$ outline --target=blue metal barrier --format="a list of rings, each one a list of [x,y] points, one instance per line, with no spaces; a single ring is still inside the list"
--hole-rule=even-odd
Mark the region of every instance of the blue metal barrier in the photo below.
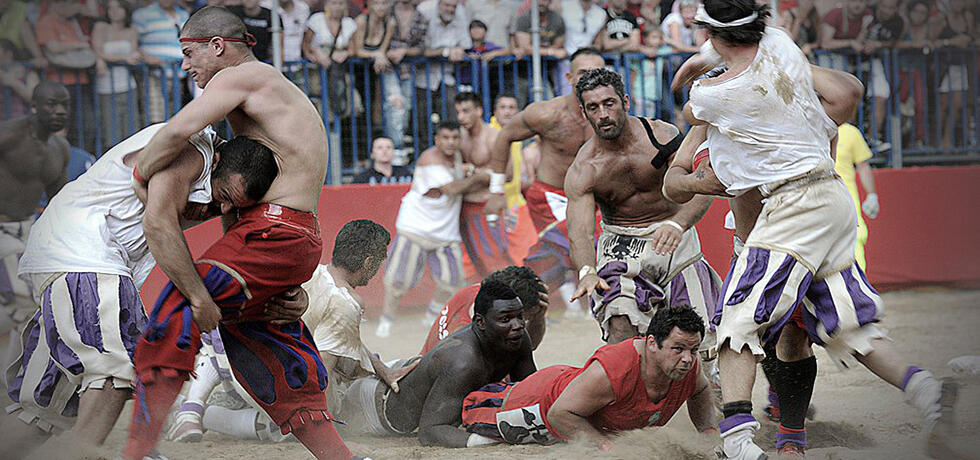
[[[461,90],[475,91],[481,95],[485,121],[490,119],[494,96],[506,93],[515,95],[522,106],[533,100],[530,58],[498,57],[489,62],[471,57],[459,62],[415,57],[402,60],[390,73],[374,73],[371,60],[352,58],[342,65],[344,82],[337,74],[307,61],[285,62],[283,73],[309,96],[319,110],[327,130],[330,153],[334,159],[328,166],[328,184],[365,169],[373,139],[380,135],[394,138],[396,145],[411,151],[411,162],[432,143],[436,121],[454,117],[452,98]],[[816,52],[816,63],[855,74],[866,86],[866,95],[859,106],[855,123],[878,151],[873,163],[891,166],[932,163],[960,163],[980,161],[980,101],[978,97],[980,54],[976,49],[945,48],[936,50],[908,50],[886,49],[869,56],[848,50]],[[98,155],[149,123],[170,119],[196,91],[182,79],[178,60],[160,66],[111,64],[107,74],[99,75],[93,70],[39,70],[40,77],[66,83],[72,98],[72,118],[68,134],[72,143]],[[663,54],[652,59],[641,54],[605,54],[606,65],[623,75],[626,88],[631,97],[630,114],[682,124],[677,112],[686,100],[688,91],[672,92],[668,86],[675,70],[689,54]],[[545,99],[562,94],[566,86],[567,61],[542,57],[542,81]],[[24,104],[8,87],[0,88],[0,115],[5,119],[15,116],[14,108]],[[335,114],[331,88],[346,83],[347,113]],[[125,69],[130,78],[123,84],[117,81],[116,69]],[[107,78],[110,91],[98,90],[98,80]],[[230,138],[230,130],[225,122],[218,130]]]

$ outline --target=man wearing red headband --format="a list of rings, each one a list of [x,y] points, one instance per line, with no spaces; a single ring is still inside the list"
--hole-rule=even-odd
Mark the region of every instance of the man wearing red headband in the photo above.
[[[261,305],[272,296],[297,286],[311,277],[320,259],[322,244],[315,211],[325,175],[327,156],[325,129],[318,112],[302,92],[273,67],[257,61],[249,48],[254,41],[239,18],[221,7],[204,7],[190,17],[181,30],[182,67],[204,91],[202,95],[188,104],[155,135],[139,157],[134,173],[139,188],[152,181],[155,173],[171,162],[188,135],[225,118],[237,135],[247,135],[272,149],[281,172],[258,205],[237,210],[237,219],[225,219],[226,234],[194,263],[179,228],[171,223],[144,221],[144,226],[167,227],[172,237],[150,248],[170,282],[155,305],[133,358],[137,370],[136,403],[124,457],[142,458],[153,450],[171,405],[193,369],[202,333],[218,328],[237,381],[284,432],[294,434],[318,459],[348,459],[352,457],[333,425],[323,392],[327,376],[308,329],[300,322],[276,325],[268,321]]]

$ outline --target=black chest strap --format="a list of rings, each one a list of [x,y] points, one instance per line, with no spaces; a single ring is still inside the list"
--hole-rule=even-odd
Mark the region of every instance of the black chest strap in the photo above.
[[[664,167],[672,154],[678,150],[683,140],[683,133],[680,133],[666,144],[662,144],[655,138],[652,127],[648,120],[643,117],[638,117],[645,130],[652,145],[658,149],[657,155],[650,161],[654,168],[659,169]]]

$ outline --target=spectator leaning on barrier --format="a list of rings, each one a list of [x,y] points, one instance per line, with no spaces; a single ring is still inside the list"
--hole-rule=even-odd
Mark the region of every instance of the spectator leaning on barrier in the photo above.
[[[283,62],[294,62],[302,59],[302,46],[304,34],[307,27],[307,22],[310,15],[310,6],[303,0],[279,0],[279,13],[282,24],[282,34]],[[262,6],[271,9],[272,5],[272,0],[263,0]]]
[[[357,29],[354,35],[354,55],[360,58],[371,59],[374,72],[379,78],[384,98],[372,97],[374,106],[371,111],[373,117],[383,116],[386,136],[392,139],[398,139],[400,148],[405,130],[406,112],[401,95],[400,84],[394,68],[387,55],[392,38],[396,32],[397,25],[391,18],[391,4],[389,0],[368,0],[366,12],[356,17]],[[395,109],[395,100],[402,101]],[[378,86],[378,80],[374,80],[374,86]]]
[[[424,89],[428,79],[428,87],[431,91],[432,110],[442,114],[444,119],[455,119],[455,111],[452,102],[456,93],[456,80],[451,63],[461,62],[465,57],[465,50],[472,47],[468,25],[465,20],[465,13],[460,15],[458,0],[438,0],[436,15],[430,18],[425,41],[424,57],[449,59],[449,64],[440,64],[436,61],[430,66],[428,76],[421,74],[416,77],[416,87]],[[425,91],[418,91],[418,97],[421,102],[418,107],[425,107],[424,99],[428,96]],[[440,85],[444,85],[445,95],[440,89]],[[441,113],[444,105],[446,113]]]
[[[131,120],[130,101],[135,108],[136,87],[135,82],[127,65],[137,65],[140,61],[137,34],[131,23],[131,13],[126,2],[119,0],[109,0],[105,5],[107,17],[94,24],[91,40],[93,49],[98,56],[96,79],[96,91],[98,95],[101,115],[102,137],[102,145],[113,145],[130,135],[133,131],[141,126],[141,121]]]
[[[39,80],[37,74],[27,66],[15,61],[16,48],[14,44],[5,38],[0,38],[0,120],[22,117],[30,113],[32,93]]]
[[[879,153],[889,150],[891,146],[886,139],[886,118],[891,89],[886,72],[882,54],[895,47],[905,27],[904,20],[898,15],[899,5],[899,0],[880,0],[875,9],[873,19],[865,35],[863,52],[871,57],[871,81],[868,90],[868,95],[874,99],[873,109],[874,125],[868,129],[875,134],[872,138],[872,145],[875,151]]]
[[[248,33],[252,34],[256,38],[256,43],[252,48],[252,52],[258,60],[266,62],[271,62],[273,57],[272,48],[272,13],[270,9],[260,6],[259,0],[242,0],[241,5],[228,7],[229,10],[241,18],[246,27]],[[280,28],[282,28],[282,23],[280,18]]]
[[[406,57],[414,57],[423,55],[424,43],[428,28],[428,18],[417,9],[412,0],[396,0],[392,9],[391,19],[395,25],[395,32],[390,42],[387,57],[395,68],[395,72],[398,78],[398,86],[386,84],[385,89],[385,99],[392,109],[391,113],[385,122],[400,123],[400,133],[406,131],[411,105],[408,98],[412,96],[411,65],[400,65]],[[405,143],[411,142],[411,137],[404,135],[392,137],[396,149],[402,149]]]
[[[474,87],[478,88],[482,79],[482,68],[477,60],[489,61],[497,57],[511,54],[510,50],[502,47],[497,43],[486,40],[487,30],[487,26],[481,20],[472,20],[469,26],[469,30],[472,46],[465,50],[466,56],[474,60],[468,65],[461,66],[459,81],[461,87],[465,91],[473,91]]]
[[[901,40],[895,46],[900,49],[899,65],[900,89],[900,112],[905,117],[912,117],[914,125],[914,136],[911,144],[918,147],[925,141],[925,97],[927,73],[926,69],[931,58],[930,54],[935,45],[931,38],[935,34],[931,34],[930,5],[929,0],[913,0],[906,4],[906,16],[908,23]]]
[[[953,147],[953,134],[965,131],[957,123],[967,124],[967,120],[961,117],[961,112],[964,96],[969,87],[969,77],[968,66],[976,65],[975,61],[971,64],[967,64],[968,58],[966,52],[952,50],[940,53],[940,63],[945,66],[945,73],[939,86],[940,100],[939,98],[940,116],[939,124],[942,128],[941,147]],[[937,24],[935,40],[941,48],[960,48],[968,46],[974,41],[975,25],[973,13],[967,9],[967,0],[950,0]],[[966,139],[962,139],[962,144],[966,144]]]
[[[639,26],[636,15],[626,9],[627,0],[610,0],[605,10],[606,14],[606,22],[604,28],[596,35],[596,48],[603,52],[618,53],[626,53],[639,51],[641,36]]]
[[[542,56],[564,59],[568,56],[565,46],[566,32],[564,20],[560,14],[549,8],[553,0],[538,0],[540,45],[540,51]],[[532,54],[531,19],[531,14],[529,10],[514,21],[513,33],[515,45],[513,51],[517,58]]]
[[[325,11],[312,14],[308,21],[303,43],[304,54],[307,59],[325,68],[328,81],[321,84],[321,76],[318,69],[310,72],[310,95],[318,105],[322,91],[328,91],[329,110],[341,118],[349,118],[364,110],[359,106],[360,96],[355,90],[352,101],[350,88],[351,82],[344,64],[351,55],[353,48],[352,38],[357,28],[356,20],[346,15],[347,0],[327,0]]]
[[[68,87],[73,96],[71,100],[71,116],[81,125],[81,133],[77,128],[77,123],[68,129],[68,139],[72,144],[80,145],[89,150],[94,150],[96,125],[94,117],[90,115],[93,110],[93,98],[90,84],[89,71],[95,66],[96,58],[88,39],[83,33],[74,16],[81,10],[81,4],[68,0],[52,0],[43,5],[47,8],[36,24],[37,42],[42,48],[48,61],[51,65],[45,69],[47,80],[60,83]]]
[[[485,35],[487,42],[496,44],[504,48],[508,48],[510,41],[510,30],[516,17],[517,10],[520,5],[520,0],[470,0],[465,3],[469,22],[477,20],[485,24],[487,31]]]
[[[391,138],[383,137],[379,137],[374,139],[370,156],[372,164],[370,169],[359,174],[354,177],[353,183],[358,184],[367,184],[396,183],[402,181],[402,178],[411,178],[411,172],[403,166],[396,166],[392,163],[394,155],[394,144]]]
[[[820,38],[822,22],[814,0],[790,0],[780,4],[781,14],[781,22],[790,35],[805,54],[809,55],[820,46]]]
[[[843,5],[833,9],[826,14],[823,19],[821,39],[821,48],[828,50],[850,49],[860,52],[863,48],[862,40],[868,27],[873,20],[873,15],[866,5],[866,0],[846,0]],[[825,59],[820,59],[822,66],[828,66],[839,70],[854,71],[844,67],[844,61],[838,57],[830,60],[829,64]]]
[[[14,59],[20,61],[31,61],[35,67],[45,67],[47,63],[40,48],[37,43],[34,32],[28,19],[27,8],[24,2],[17,0],[0,0],[0,38],[6,39],[11,42],[15,50]]]
[[[170,102],[170,111],[175,112],[180,106],[179,94],[172,90],[175,86],[170,80],[174,78],[183,78],[184,74],[179,63],[183,56],[179,41],[179,31],[189,16],[188,12],[176,5],[176,0],[157,0],[157,2],[136,10],[132,17],[132,22],[138,33],[138,40],[142,58],[147,64],[157,67],[151,69],[147,80],[141,83],[146,86],[142,91],[148,100],[143,101],[148,122],[152,123],[164,121],[168,116],[165,100]],[[164,99],[164,91],[168,92],[168,97]],[[165,78],[168,86],[163,86]]]

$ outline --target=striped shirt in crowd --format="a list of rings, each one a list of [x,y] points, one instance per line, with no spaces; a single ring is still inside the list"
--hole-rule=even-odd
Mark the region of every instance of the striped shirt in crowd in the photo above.
[[[168,61],[181,61],[182,55],[179,40],[180,29],[190,15],[183,9],[174,5],[173,12],[168,12],[161,8],[157,2],[150,5],[135,11],[132,16],[132,23],[138,33],[139,46],[143,53]],[[179,75],[183,76],[183,71],[179,71]]]

